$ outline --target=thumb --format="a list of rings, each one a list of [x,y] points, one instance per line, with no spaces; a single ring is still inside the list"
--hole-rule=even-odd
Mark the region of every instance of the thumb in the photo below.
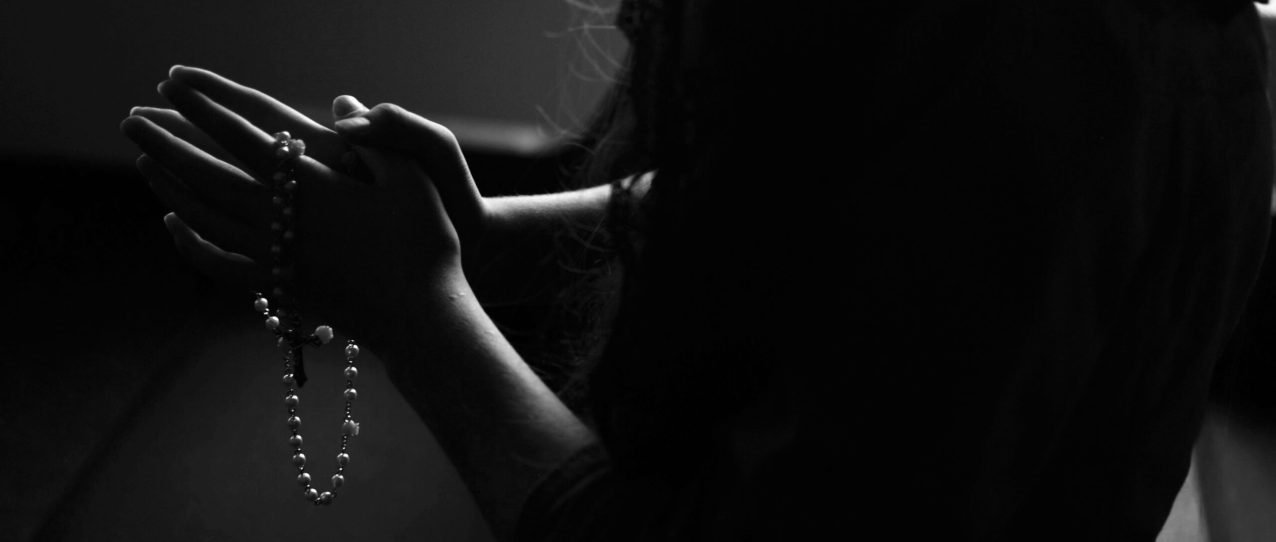
[[[426,167],[429,163],[442,160],[460,151],[454,135],[447,128],[393,104],[380,104],[369,110],[349,96],[342,96],[333,101],[334,115],[337,115],[339,106],[345,114],[337,118],[334,124],[335,130],[356,144],[390,149],[402,152],[414,157]]]
[[[338,121],[352,117],[358,116],[368,112],[368,109],[355,98],[348,95],[341,95],[334,99],[332,106],[333,121]]]
[[[331,108],[334,124],[345,121],[363,122],[365,126],[367,121],[359,118],[368,112],[368,108],[351,95],[341,95],[334,99]],[[368,182],[366,166],[361,163],[357,153],[352,150],[348,150],[340,157],[346,171],[352,176]]]

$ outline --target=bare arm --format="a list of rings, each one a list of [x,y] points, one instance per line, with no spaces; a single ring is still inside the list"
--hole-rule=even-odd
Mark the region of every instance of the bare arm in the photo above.
[[[576,228],[587,231],[601,228],[606,215],[612,193],[611,185],[602,185],[583,189],[548,194],[484,198],[488,216],[485,222],[484,242],[498,246],[514,244],[525,241],[527,236],[551,234],[564,227]],[[637,201],[644,196],[650,185],[652,174],[646,173],[626,181]]]
[[[415,294],[403,300],[401,316],[381,332],[366,340],[383,360],[396,386],[429,427],[463,477],[498,539],[511,537],[525,499],[537,482],[572,454],[594,441],[594,436],[557,398],[521,359],[484,312],[457,266],[433,275]]]
[[[350,97],[342,96],[333,104],[345,117],[335,121],[335,129],[352,143],[401,152],[417,160],[435,180],[444,204],[462,239],[463,245],[479,244],[503,245],[523,240],[526,235],[553,232],[563,225],[588,228],[600,225],[605,216],[610,194],[609,186],[605,185],[578,190],[547,194],[521,196],[483,197],[469,171],[454,136],[447,128],[392,104],[384,104],[368,109]],[[644,175],[632,185],[636,192],[644,194],[650,177]]]

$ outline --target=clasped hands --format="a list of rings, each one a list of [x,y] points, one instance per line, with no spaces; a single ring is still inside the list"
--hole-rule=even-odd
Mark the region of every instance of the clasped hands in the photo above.
[[[361,334],[382,313],[399,310],[395,299],[411,300],[413,291],[437,286],[439,280],[460,278],[462,243],[478,236],[486,210],[454,136],[445,128],[387,103],[369,109],[347,95],[333,102],[334,127],[326,127],[269,96],[203,69],[175,66],[157,90],[174,108],[136,107],[120,128],[143,151],[136,163],[156,195],[171,212],[163,218],[180,252],[203,272],[215,278],[248,288],[263,289],[269,282],[272,207],[268,182],[278,163],[272,152],[272,133],[285,130],[306,143],[307,151],[295,167],[299,190],[294,221],[296,274],[294,287],[306,310],[317,309],[339,326]]]

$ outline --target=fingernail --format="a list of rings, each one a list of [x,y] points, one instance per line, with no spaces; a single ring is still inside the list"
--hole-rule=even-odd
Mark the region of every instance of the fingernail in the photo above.
[[[341,131],[352,132],[362,131],[369,127],[371,123],[366,117],[359,116],[337,120],[334,124],[335,128]]]
[[[129,114],[130,116],[137,115],[138,111],[142,108],[139,106],[134,106],[129,110]]]
[[[178,233],[177,229],[180,223],[180,220],[175,213],[171,212],[165,214],[162,220],[165,226],[171,234],[175,235]]]
[[[174,74],[174,72],[180,68],[184,68],[184,66],[179,64],[175,64],[169,69],[168,74],[171,78]]]
[[[335,117],[340,118],[345,117],[358,112],[366,108],[354,97],[347,95],[342,95],[334,99],[333,104],[333,113]]]

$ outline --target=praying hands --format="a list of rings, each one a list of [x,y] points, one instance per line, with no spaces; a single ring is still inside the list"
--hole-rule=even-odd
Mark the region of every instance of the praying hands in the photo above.
[[[297,161],[298,201],[294,221],[298,297],[317,306],[340,326],[363,335],[378,315],[394,310],[392,297],[365,295],[372,284],[390,287],[388,291],[412,292],[459,265],[460,243],[432,180],[420,163],[395,152],[347,144],[343,137],[265,95],[203,70],[177,67],[158,89],[176,109],[137,108],[121,127],[144,153],[137,161],[156,195],[174,212],[164,218],[181,252],[203,271],[216,278],[261,290],[269,276],[272,201],[269,180],[280,162],[273,152],[271,132],[285,130],[306,143],[306,154]],[[450,153],[452,169],[443,171],[450,186],[472,183],[454,140],[440,126],[436,140],[428,143]],[[370,111],[345,96],[334,103],[334,112],[349,119]],[[341,163],[344,154],[356,152],[367,171],[367,178],[352,176],[353,169]]]
[[[143,150],[137,164],[161,202],[173,211],[164,218],[179,250],[198,268],[216,279],[261,291],[280,273],[290,277],[302,312],[314,312],[375,351],[401,392],[446,449],[497,533],[510,533],[531,483],[593,440],[593,436],[529,368],[499,332],[473,294],[463,269],[462,255],[494,254],[528,236],[552,234],[556,225],[602,220],[610,192],[608,186],[541,196],[481,198],[456,140],[447,129],[392,105],[367,108],[346,95],[333,101],[334,130],[323,126],[264,94],[198,68],[175,67],[157,89],[175,109],[138,107],[120,127]],[[296,183],[288,229],[276,220],[272,177],[286,169]],[[277,156],[275,133],[283,131],[305,143],[305,153],[293,160]],[[274,234],[288,242],[294,269],[271,268]]]

